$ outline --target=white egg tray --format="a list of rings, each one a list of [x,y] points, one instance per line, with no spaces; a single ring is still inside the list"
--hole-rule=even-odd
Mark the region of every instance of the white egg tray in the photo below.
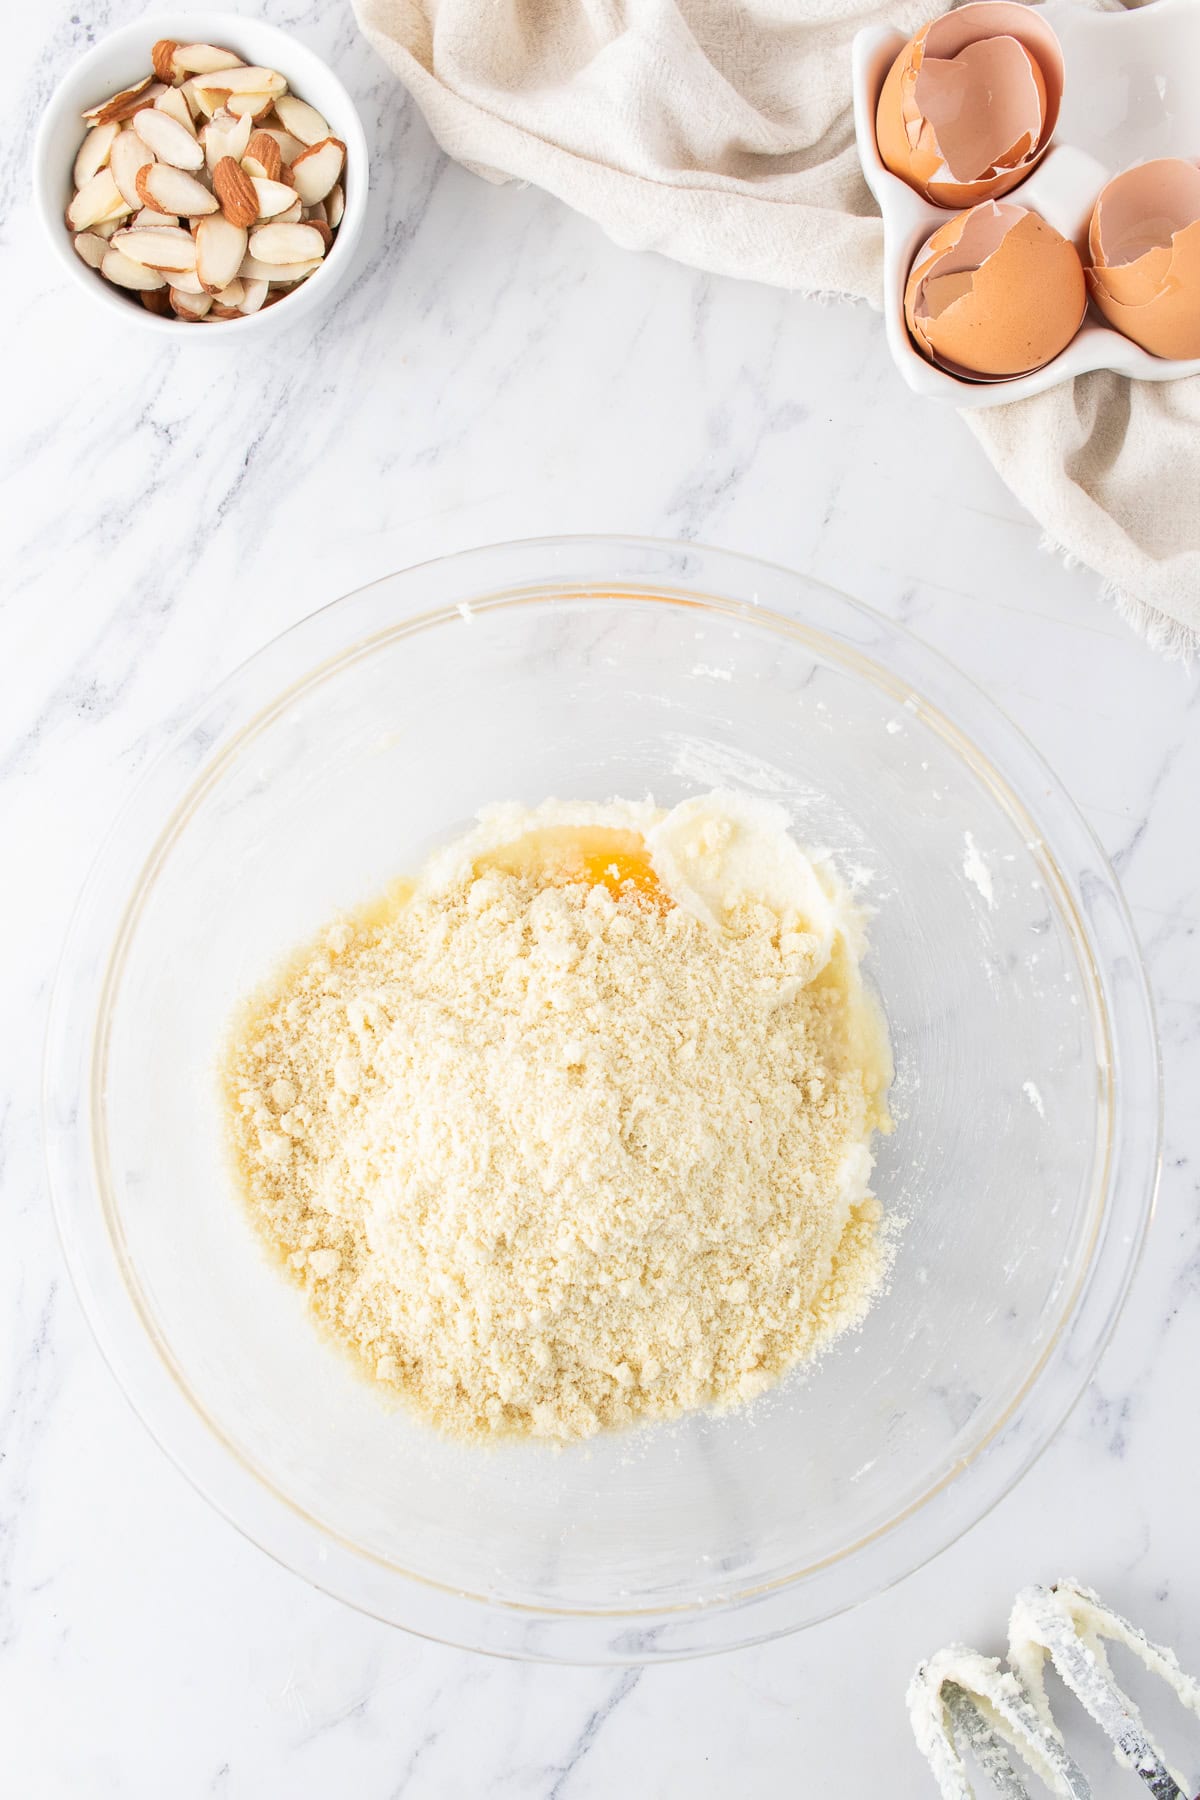
[[[1097,196],[1110,178],[1134,164],[1165,156],[1196,160],[1200,153],[1200,0],[1158,0],[1135,11],[1095,12],[1070,0],[1048,0],[1037,9],[1052,26],[1062,45],[1065,73],[1062,108],[1049,150],[1030,176],[1002,198],[1028,206],[1074,242],[1087,265],[1087,228]],[[913,261],[928,236],[954,212],[931,204],[883,166],[876,146],[874,121],[878,97],[889,68],[908,39],[897,31],[874,26],[859,33],[852,44],[855,135],[866,180],[881,209],[884,227],[884,308],[888,344],[901,374],[913,391],[965,408],[997,406],[1042,391],[1085,372],[1104,368],[1139,379],[1164,380],[1200,373],[1200,359],[1177,361],[1153,356],[1104,323],[1091,303],[1078,333],[1056,358],[1031,374],[983,383],[955,377],[926,361],[913,346],[904,319],[904,289]]]

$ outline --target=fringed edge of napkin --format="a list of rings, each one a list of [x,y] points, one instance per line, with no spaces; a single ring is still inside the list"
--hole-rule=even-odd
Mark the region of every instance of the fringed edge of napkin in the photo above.
[[[1092,567],[1060,543],[1048,532],[1043,529],[1040,540],[1040,549],[1059,560],[1066,569],[1084,569],[1099,581],[1101,599],[1111,604],[1122,619],[1155,650],[1164,655],[1167,660],[1180,662],[1187,670],[1200,656],[1200,635],[1183,623],[1138,597],[1123,590],[1116,584],[1100,577]]]

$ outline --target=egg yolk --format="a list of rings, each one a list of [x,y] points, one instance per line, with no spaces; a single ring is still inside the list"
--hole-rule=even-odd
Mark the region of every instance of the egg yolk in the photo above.
[[[585,826],[553,826],[536,829],[482,856],[476,866],[478,870],[490,869],[537,879],[548,885],[559,886],[582,883],[592,886],[604,886],[614,897],[632,891],[639,899],[663,909],[673,904],[655,875],[644,839],[639,832],[615,827]]]

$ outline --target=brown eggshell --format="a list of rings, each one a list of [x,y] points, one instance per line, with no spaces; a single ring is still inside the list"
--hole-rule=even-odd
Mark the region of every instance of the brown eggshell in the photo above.
[[[905,291],[905,318],[915,345],[928,360],[952,373],[976,380],[1004,380],[1045,366],[1066,347],[1082,322],[1087,296],[1082,265],[1074,246],[1043,219],[1015,203],[988,201],[951,219],[931,236],[916,258]]]
[[[1200,357],[1200,168],[1176,158],[1151,160],[1124,172],[1108,183],[1097,200],[1088,232],[1092,266],[1087,270],[1089,290],[1099,311],[1119,332],[1155,355],[1184,361]]]
[[[883,84],[876,110],[876,141],[884,165],[935,204],[965,209],[1008,191],[1029,174],[1046,149],[1058,118],[1063,84],[1062,53],[1054,32],[1039,14],[1010,0],[975,0],[925,26],[897,56]]]
[[[1165,282],[1172,260],[1172,248],[1168,245],[1154,248],[1131,264],[1109,267],[1102,263],[1094,263],[1087,271],[1090,278],[1089,285],[1101,290],[1117,304],[1137,307],[1147,303],[1147,295],[1153,298]]]

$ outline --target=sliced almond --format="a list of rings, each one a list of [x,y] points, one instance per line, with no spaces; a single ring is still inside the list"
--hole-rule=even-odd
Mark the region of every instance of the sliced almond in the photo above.
[[[264,133],[273,138],[279,147],[282,164],[290,166],[297,156],[301,154],[305,146],[290,133],[271,122],[261,128]]]
[[[213,171],[213,186],[225,217],[236,225],[247,227],[253,224],[258,216],[258,197],[252,180],[232,157],[226,156],[219,161]]]
[[[176,78],[173,62],[173,55],[178,46],[175,41],[166,38],[155,41],[151,50],[151,59],[156,77],[160,82],[173,83]]]
[[[268,285],[266,280],[243,278],[240,283],[244,294],[238,310],[246,317],[260,310],[267,297]]]
[[[172,285],[177,291],[197,295],[208,291],[195,272],[191,270],[180,270],[170,272],[169,278]]]
[[[225,95],[225,106],[237,116],[248,116],[254,125],[269,116],[272,109],[273,95],[255,92],[241,92]]]
[[[76,255],[158,315],[187,322],[234,320],[275,304],[321,266],[345,207],[340,183],[346,146],[331,136],[322,114],[289,92],[283,75],[215,46],[162,38],[152,46],[153,73],[85,113],[88,131],[74,164],[76,190],[67,212]]]
[[[255,159],[262,167],[264,178],[274,181],[279,181],[282,158],[280,147],[276,139],[267,131],[260,129],[253,132],[246,146],[246,155]]]
[[[119,286],[132,290],[150,290],[165,287],[165,278],[159,271],[126,257],[121,251],[110,245],[102,262],[100,272],[109,281]]]
[[[305,204],[311,204],[326,197],[341,176],[345,158],[345,144],[336,138],[328,137],[300,155],[292,165],[292,181],[297,193]]]
[[[201,319],[207,314],[213,304],[212,296],[204,292],[193,294],[173,285],[169,289],[169,298],[172,311],[179,317],[194,319]]]
[[[82,117],[88,125],[96,126],[124,119],[137,109],[147,92],[155,83],[155,76],[150,74],[128,88],[122,90],[83,112]]]
[[[111,120],[96,127],[87,133],[76,157],[73,169],[73,182],[76,189],[82,189],[90,179],[108,164],[111,148],[121,129],[119,121]],[[279,157],[278,146],[275,146],[277,171]]]
[[[166,85],[155,80],[151,85],[130,101],[126,103],[122,110],[120,123],[130,123],[140,110],[153,106],[168,91]]]
[[[174,46],[173,63],[176,69],[188,75],[205,75],[242,66],[241,59],[229,50],[208,44],[194,43]]]
[[[286,265],[267,264],[248,254],[243,260],[238,273],[243,280],[290,285],[302,280],[321,266],[322,258],[316,258],[303,262]]]
[[[113,247],[128,259],[148,267],[170,272],[194,270],[196,265],[196,244],[190,233],[181,227],[153,226],[132,228],[117,233],[112,241]]]
[[[276,265],[290,265],[307,261],[323,256],[325,246],[318,230],[312,224],[298,223],[274,223],[261,226],[249,234],[249,252],[260,262]]]
[[[247,232],[245,228],[234,224],[221,212],[200,219],[196,234],[196,272],[207,291],[219,292],[238,277],[247,248]]]
[[[190,128],[186,128],[168,114],[150,107],[138,113],[133,121],[133,130],[152,151],[158,160],[184,170],[194,170],[202,166],[205,160],[203,148]]]
[[[218,201],[212,192],[196,177],[166,163],[159,162],[150,164],[138,171],[137,182],[138,193],[147,205],[163,213],[190,218],[209,214],[218,210]]]
[[[194,137],[195,132],[191,110],[181,88],[169,87],[166,91],[154,104],[156,110],[164,112],[176,120]]]
[[[209,121],[200,133],[210,174],[224,155],[229,157],[239,163],[246,152],[253,129],[253,121],[248,117],[239,118],[221,108]]]
[[[72,231],[79,233],[123,207],[127,210],[132,210],[124,200],[111,169],[107,167],[98,171],[74,196],[67,209],[67,222]]]
[[[88,266],[94,269],[100,268],[109,247],[105,238],[93,231],[85,231],[75,235],[73,245],[77,253]]]
[[[332,245],[333,237],[332,230],[324,220],[314,218],[304,222],[308,227],[318,232],[321,237],[326,254]]]
[[[303,145],[311,147],[330,137],[329,126],[324,118],[316,109],[293,94],[281,94],[275,104],[275,112],[283,129],[300,141]]]
[[[300,205],[294,190],[289,186],[281,182],[252,177],[252,185],[258,201],[258,217],[265,219],[273,219],[295,205]]]
[[[168,167],[149,162],[137,171],[137,191],[142,208],[131,221],[131,225],[160,225],[167,222],[166,216],[168,208],[156,204],[146,185],[146,178],[150,170],[157,167]],[[178,224],[179,220],[177,215],[170,219],[171,224]],[[172,171],[177,174],[183,171]]]
[[[314,259],[301,264],[275,266],[275,271],[269,284],[269,294],[278,294],[278,290],[297,285],[307,279],[321,267],[323,259]]]
[[[111,149],[109,164],[121,195],[134,211],[142,204],[137,188],[137,177],[140,169],[155,162],[154,153],[131,127],[121,130]]]
[[[262,66],[238,64],[224,68],[210,80],[205,81],[204,86],[209,91],[220,91],[227,94],[244,93],[261,93],[276,96],[286,96],[287,83],[284,77],[276,71]]]

